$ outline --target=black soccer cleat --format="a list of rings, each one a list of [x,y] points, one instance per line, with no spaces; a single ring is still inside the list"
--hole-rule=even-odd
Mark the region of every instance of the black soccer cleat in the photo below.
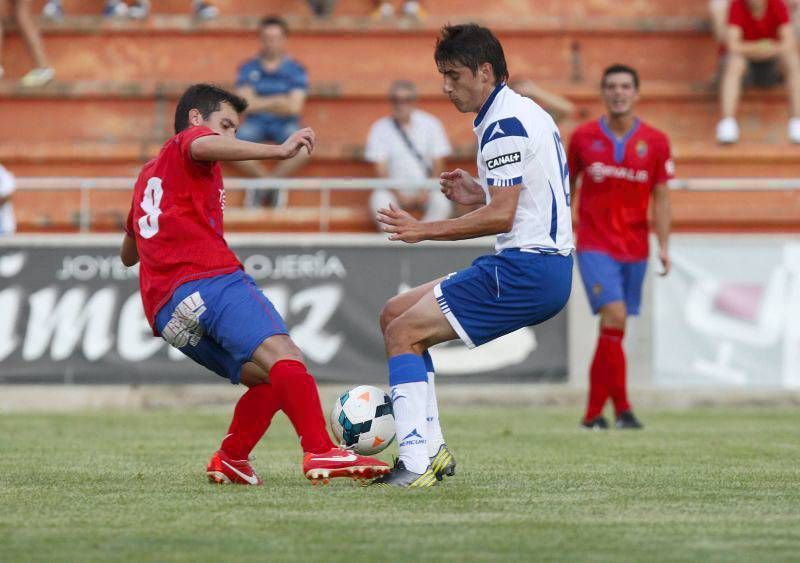
[[[415,473],[405,468],[404,463],[398,459],[390,472],[372,481],[369,486],[388,488],[390,487],[411,488],[418,488],[435,486],[437,482],[437,477],[429,465],[423,474]]]
[[[582,420],[580,425],[583,429],[592,430],[607,430],[609,427],[608,423],[603,416],[598,416],[593,419],[589,421]]]
[[[615,425],[617,429],[643,429],[643,425],[634,415],[631,411],[624,411],[617,416],[616,423]]]
[[[436,454],[430,457],[430,465],[435,474],[437,479],[441,481],[444,476],[455,476],[456,461],[452,453],[444,442],[439,448]]]

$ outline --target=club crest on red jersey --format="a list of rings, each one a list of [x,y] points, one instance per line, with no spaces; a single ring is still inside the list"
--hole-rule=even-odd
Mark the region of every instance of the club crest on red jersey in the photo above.
[[[635,149],[637,154],[640,158],[644,158],[648,152],[648,146],[647,142],[643,140],[639,140],[636,145]]]

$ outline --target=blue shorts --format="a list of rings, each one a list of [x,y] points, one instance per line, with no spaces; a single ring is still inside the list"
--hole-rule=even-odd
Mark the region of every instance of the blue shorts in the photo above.
[[[567,302],[571,291],[573,260],[571,256],[547,255],[515,249],[506,249],[498,254],[482,256],[476,259],[470,267],[452,274],[434,287],[434,294],[442,311],[455,332],[470,349],[524,327],[542,323],[557,314]]]
[[[156,326],[164,339],[194,361],[236,384],[240,381],[242,365],[251,360],[254,351],[269,336],[288,333],[284,321],[250,276],[238,270],[232,273],[188,282],[176,288],[169,302],[160,309],[156,316]]]
[[[270,141],[279,144],[283,143],[295,132],[300,129],[299,122],[295,119],[288,120],[282,119],[277,119],[271,115],[259,114],[252,114],[246,118],[237,131],[237,139],[253,142],[260,142]]]
[[[628,315],[638,315],[640,310],[642,290],[647,264],[647,260],[628,262],[621,262],[604,253],[591,251],[593,252],[577,252],[577,259],[582,279],[593,313],[597,314],[601,307],[613,302],[623,301],[626,305]]]

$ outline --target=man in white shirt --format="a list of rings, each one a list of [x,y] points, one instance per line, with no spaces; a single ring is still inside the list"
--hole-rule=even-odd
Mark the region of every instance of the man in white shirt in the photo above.
[[[460,217],[441,221],[420,221],[394,206],[379,210],[379,220],[390,239],[411,243],[427,240],[452,241],[496,234],[496,253],[478,257],[471,266],[409,290],[390,299],[381,311],[380,322],[388,359],[389,381],[400,457],[391,472],[373,481],[374,486],[428,487],[455,473],[455,458],[443,439],[435,390],[435,371],[428,349],[436,344],[460,338],[470,349],[522,328],[544,322],[561,311],[569,298],[572,276],[572,237],[568,166],[559,131],[551,117],[537,104],[506,87],[508,71],[502,46],[489,29],[473,24],[444,26],[436,46],[435,59],[443,80],[443,91],[461,113],[477,113],[472,126],[478,142],[478,181],[461,168],[440,174],[441,191],[452,201],[478,208]]]
[[[0,236],[15,234],[16,228],[16,222],[11,201],[12,195],[15,190],[15,181],[14,177],[7,169],[0,165]]]
[[[444,169],[444,159],[451,154],[452,150],[442,124],[435,116],[415,108],[417,94],[415,85],[408,81],[396,81],[390,86],[389,99],[392,105],[392,114],[376,121],[369,131],[365,153],[366,160],[374,164],[376,176],[408,181],[419,181],[438,177]],[[369,200],[373,218],[377,215],[377,210],[394,205],[411,212],[417,211],[425,222],[447,219],[451,215],[452,209],[450,202],[441,192],[418,189],[376,189]]]

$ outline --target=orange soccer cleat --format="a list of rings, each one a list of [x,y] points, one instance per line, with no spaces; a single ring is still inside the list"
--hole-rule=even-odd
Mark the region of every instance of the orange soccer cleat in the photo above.
[[[321,482],[326,485],[331,478],[344,477],[362,480],[368,480],[387,473],[390,468],[386,463],[372,457],[362,456],[344,448],[334,448],[326,452],[316,454],[306,453],[303,460],[302,468],[305,476],[315,485]]]
[[[234,460],[227,455],[223,450],[219,450],[212,456],[207,468],[207,475],[210,482],[220,484],[262,485],[263,481],[250,464],[248,460]]]

